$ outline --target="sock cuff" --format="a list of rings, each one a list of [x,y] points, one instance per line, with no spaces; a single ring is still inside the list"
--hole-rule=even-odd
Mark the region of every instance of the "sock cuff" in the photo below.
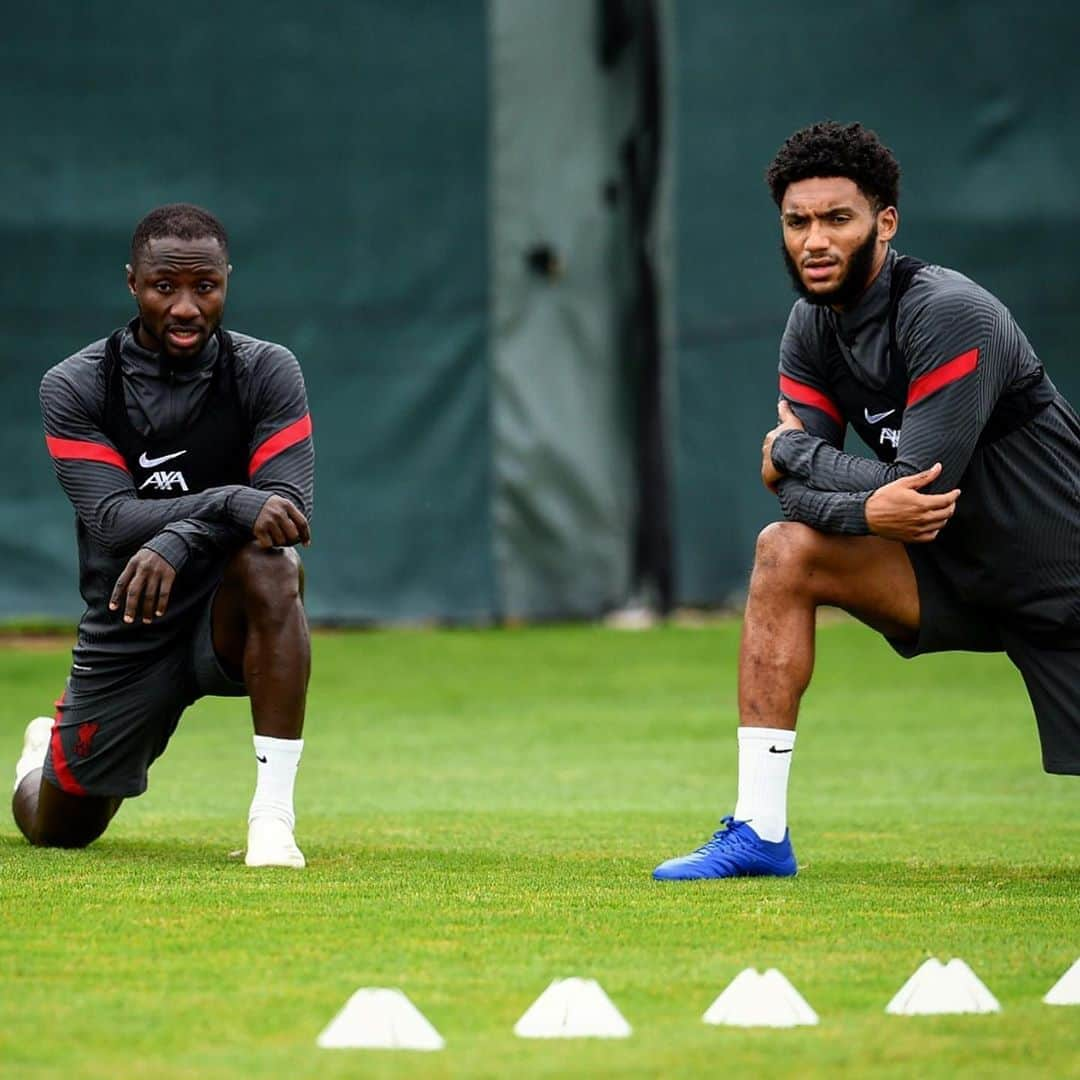
[[[737,733],[738,741],[740,745],[758,742],[769,742],[785,749],[793,748],[796,735],[795,730],[739,726]]]
[[[304,746],[304,739],[283,739],[255,734],[253,740],[256,751],[268,752],[272,750],[276,754],[292,755],[299,759]]]

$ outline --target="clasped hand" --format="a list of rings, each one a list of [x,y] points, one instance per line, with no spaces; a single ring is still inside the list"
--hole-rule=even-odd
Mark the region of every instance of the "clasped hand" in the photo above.
[[[866,520],[871,532],[884,538],[909,543],[925,543],[934,540],[955,512],[961,489],[956,489],[940,494],[925,494],[921,490],[939,477],[942,467],[940,463],[936,463],[927,470],[901,478],[883,486],[872,493],[865,505]]]

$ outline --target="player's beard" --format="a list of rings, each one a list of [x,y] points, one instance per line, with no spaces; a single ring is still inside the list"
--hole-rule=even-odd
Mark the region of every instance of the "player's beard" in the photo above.
[[[847,271],[837,286],[828,292],[811,292],[804,283],[799,268],[782,242],[781,247],[785,265],[796,291],[809,303],[820,306],[829,305],[843,309],[852,306],[866,289],[870,279],[878,236],[878,230],[876,221],[867,238],[849,257]]]

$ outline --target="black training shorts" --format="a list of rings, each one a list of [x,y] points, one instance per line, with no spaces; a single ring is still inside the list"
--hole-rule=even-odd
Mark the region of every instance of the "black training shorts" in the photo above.
[[[238,696],[247,694],[244,684],[225,670],[212,644],[211,613],[213,601],[212,594],[190,632],[178,637],[171,648],[150,658],[123,663],[96,661],[93,656],[79,657],[87,662],[74,665],[64,693],[57,705],[56,721],[44,768],[44,778],[63,791],[78,795],[131,797],[146,791],[149,765],[163,752],[185,709],[202,695]]]
[[[920,631],[914,642],[888,638],[893,648],[904,657],[951,650],[1006,653],[1022,675],[1036,715],[1044,768],[1049,773],[1080,775],[1080,642],[1075,629],[1066,623],[1057,629],[1028,621],[1027,626],[988,606],[973,603],[966,597],[976,592],[963,578],[961,571],[931,545],[909,545],[906,549],[915,572],[920,600]]]

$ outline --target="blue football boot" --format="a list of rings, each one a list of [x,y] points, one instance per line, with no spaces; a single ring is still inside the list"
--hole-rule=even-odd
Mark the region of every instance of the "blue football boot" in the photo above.
[[[653,878],[660,880],[682,880],[719,878],[745,876],[794,876],[798,869],[787,830],[781,842],[769,842],[761,839],[748,823],[726,816],[721,821],[727,827],[716,832],[706,844],[688,855],[667,860],[653,871]]]

